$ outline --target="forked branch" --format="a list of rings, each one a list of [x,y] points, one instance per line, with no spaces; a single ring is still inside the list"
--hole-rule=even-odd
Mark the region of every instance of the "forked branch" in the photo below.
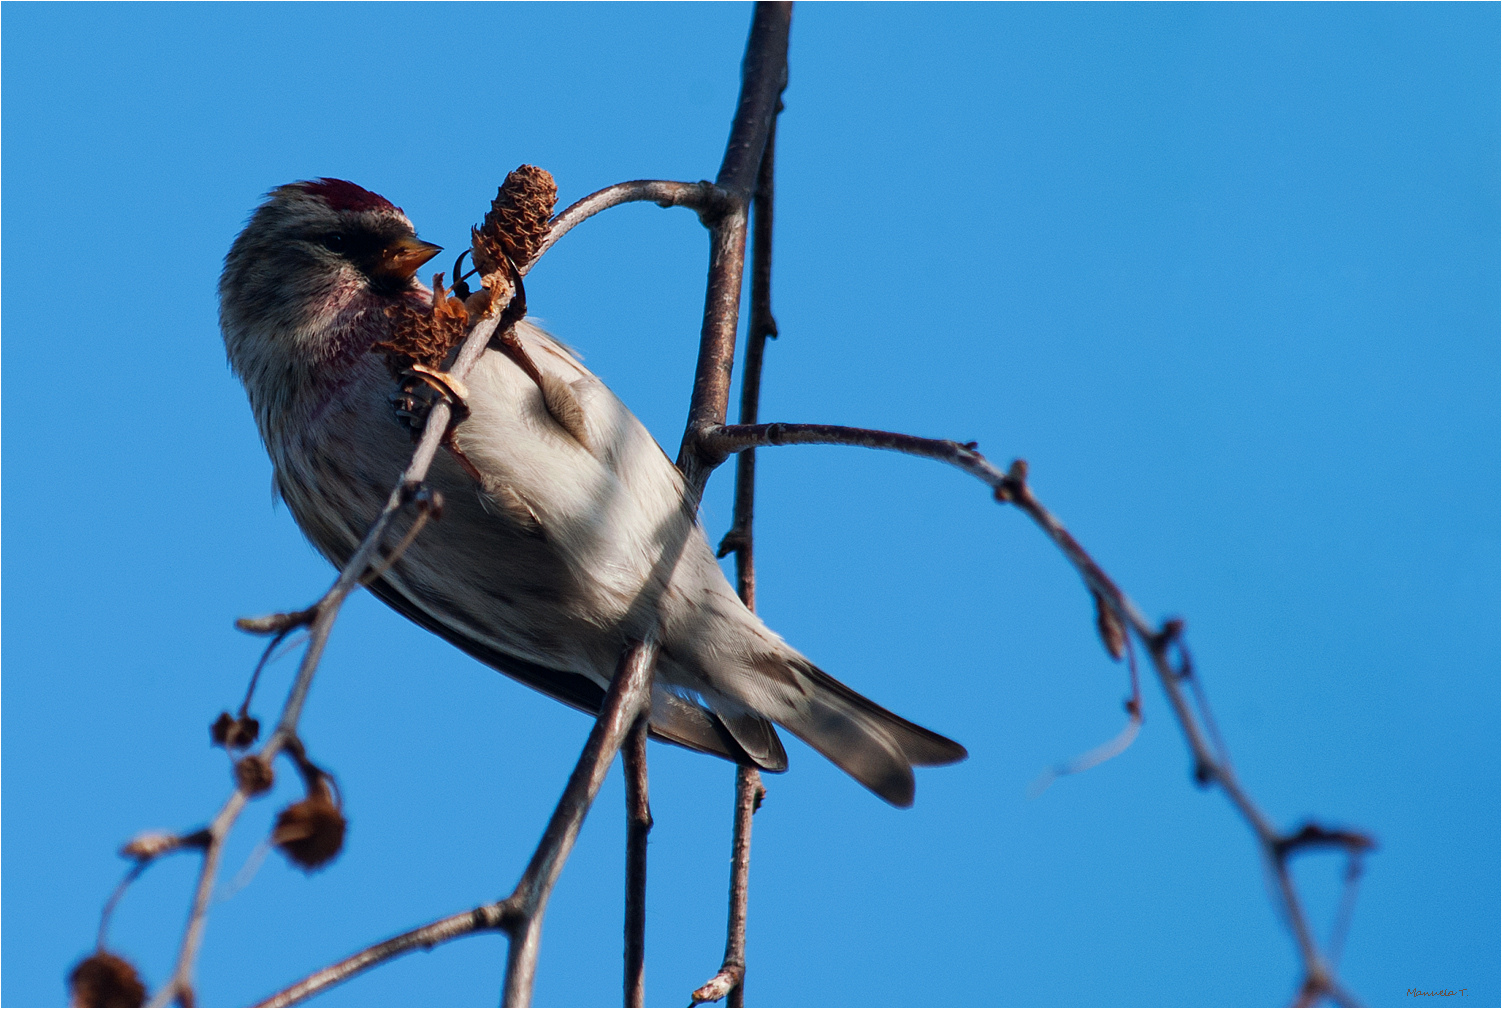
[[[599,715],[533,857],[512,893],[502,900],[447,917],[372,946],[315,973],[257,1004],[261,1006],[291,1006],[397,956],[482,932],[503,930],[510,938],[503,1002],[506,1006],[530,1006],[546,903],[576,840],[580,828],[615,757],[633,726],[650,710],[652,675],[658,652],[655,642],[634,642],[623,654]]]

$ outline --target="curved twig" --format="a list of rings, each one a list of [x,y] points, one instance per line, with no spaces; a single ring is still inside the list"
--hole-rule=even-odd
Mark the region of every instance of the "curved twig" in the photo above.
[[[1041,504],[1028,485],[1026,462],[1017,459],[1004,474],[976,450],[976,444],[918,437],[869,429],[828,425],[772,424],[723,426],[705,433],[704,440],[714,451],[743,452],[759,446],[814,444],[857,446],[901,452],[951,464],[988,484],[997,500],[1023,510],[1055,544],[1080,575],[1088,590],[1143,643],[1195,761],[1195,777],[1202,785],[1217,785],[1251,828],[1274,875],[1279,902],[1299,952],[1305,974],[1300,997],[1328,997],[1343,1004],[1354,1004],[1318,947],[1287,865],[1288,854],[1300,847],[1318,843],[1338,845],[1355,854],[1375,847],[1370,837],[1355,831],[1331,831],[1311,826],[1291,836],[1280,833],[1243,788],[1204,718],[1197,715],[1184,686],[1194,675],[1182,637],[1183,621],[1170,620],[1161,627],[1154,626],[1053,514]]]
[[[549,223],[549,230],[528,262],[518,265],[518,272],[524,276],[558,240],[583,221],[610,208],[632,202],[652,202],[663,208],[682,206],[695,210],[703,220],[712,219],[727,203],[727,194],[715,184],[705,181],[693,183],[661,180],[634,180],[614,184],[580,199],[555,216]]]

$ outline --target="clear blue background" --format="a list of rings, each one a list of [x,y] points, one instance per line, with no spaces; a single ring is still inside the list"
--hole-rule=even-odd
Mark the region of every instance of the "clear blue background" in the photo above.
[[[978,442],[999,463],[1026,456],[1038,491],[1151,616],[1180,614],[1244,782],[1278,824],[1354,825],[1378,836],[1341,969],[1357,995],[1391,1005],[1410,987],[1467,989],[1465,1004],[1498,1004],[1498,7],[1476,5],[800,6],[780,140],[775,306],[784,336],[768,350],[764,417],[887,427]],[[552,170],[566,202],[622,178],[713,176],[733,109],[749,8],[719,6],[7,6],[4,10],[4,1002],[54,1004],[123,866],[113,849],[141,829],[195,827],[229,794],[224,756],[207,745],[207,723],[239,696],[260,644],[233,631],[232,618],[307,604],[332,577],[269,494],[269,467],[216,333],[215,285],[221,257],[263,191],[299,177],[346,176],[401,203],[427,238],[458,248],[508,170],[526,161]],[[1221,795],[1196,790],[1182,739],[1153,683],[1142,738],[1121,758],[1027,800],[1039,770],[1107,739],[1120,728],[1126,673],[1102,654],[1079,581],[1030,524],[962,475],[924,462],[852,450],[789,448],[763,453],[758,533],[762,609],[771,626],[861,692],[970,746],[967,764],[921,773],[915,810],[890,810],[797,742],[755,823],[749,997],[758,1004],[1268,1004],[1289,1000],[1300,975],[1248,833]],[[205,1004],[247,1002],[371,941],[509,891],[588,731],[587,719],[478,665],[364,597],[341,618],[304,722],[311,754],[339,774],[351,823],[346,853],[310,879],[271,854],[252,882],[213,908],[198,982]],[[574,345],[672,450],[682,431],[702,303],[706,239],[691,214],[637,205],[588,222],[528,278],[531,309]],[[714,972],[722,950],[732,771],[725,763],[654,745],[648,999],[673,1006]],[[611,778],[549,909],[537,991],[540,1004],[618,1004],[623,845],[620,778]],[[321,998],[317,1004],[494,1004],[505,942],[490,935],[399,960]],[[111,940],[159,984],[180,935],[194,865],[186,856],[154,867],[123,902]],[[286,772],[275,798],[254,804],[228,850],[224,893],[293,789]],[[1321,936],[1333,918],[1341,861],[1329,854],[1297,868]],[[703,519],[716,539],[729,522],[730,468],[713,480]],[[271,718],[294,664],[274,667],[256,709]]]

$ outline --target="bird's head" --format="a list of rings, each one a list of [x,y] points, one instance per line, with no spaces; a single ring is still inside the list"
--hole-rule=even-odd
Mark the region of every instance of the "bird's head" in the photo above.
[[[229,249],[220,281],[220,322],[232,367],[245,383],[257,407],[272,400],[282,402],[301,385],[354,352],[361,352],[380,336],[385,308],[404,297],[428,297],[414,272],[442,249],[417,238],[412,222],[392,202],[353,183],[333,178],[290,183],[272,190]]]

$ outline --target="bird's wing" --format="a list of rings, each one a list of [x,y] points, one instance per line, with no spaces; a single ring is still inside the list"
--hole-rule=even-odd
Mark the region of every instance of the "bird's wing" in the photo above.
[[[546,667],[498,650],[430,614],[383,578],[369,585],[371,592],[400,614],[482,662],[528,686],[592,716],[598,714],[603,704],[605,691],[591,679],[580,674]],[[746,752],[716,714],[667,690],[654,688],[650,732],[654,738],[743,764],[770,770],[786,769],[785,754],[780,767],[769,767]]]

